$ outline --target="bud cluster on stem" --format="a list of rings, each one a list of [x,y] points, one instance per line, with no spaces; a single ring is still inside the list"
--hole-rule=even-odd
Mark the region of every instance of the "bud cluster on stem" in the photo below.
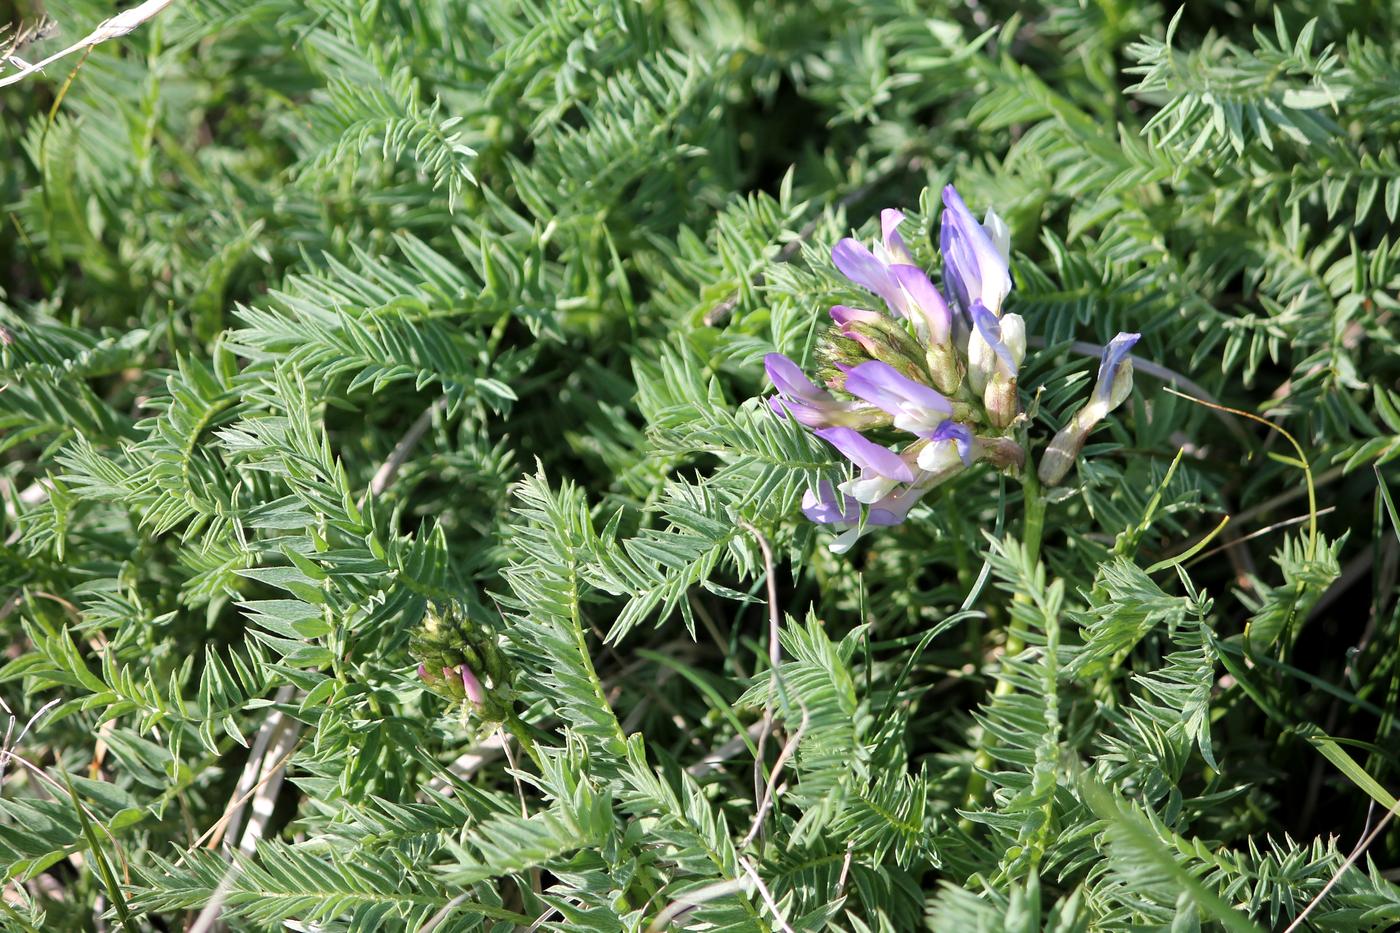
[[[496,633],[474,622],[453,603],[445,608],[429,607],[420,626],[410,637],[410,651],[418,661],[417,675],[429,690],[448,699],[460,702],[484,723],[504,723],[512,714],[514,693],[511,687],[513,672],[508,661],[499,648]]]

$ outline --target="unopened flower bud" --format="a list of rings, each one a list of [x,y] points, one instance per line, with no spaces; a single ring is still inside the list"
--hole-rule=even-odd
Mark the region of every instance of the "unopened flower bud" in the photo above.
[[[1038,470],[1038,476],[1042,484],[1049,486],[1057,485],[1067,474],[1082,450],[1089,432],[1096,422],[1084,417],[1088,407],[1080,409],[1070,421],[1053,438],[1041,458]]]
[[[1102,404],[1104,417],[1124,402],[1132,391],[1134,373],[1132,360],[1128,352],[1141,336],[1137,334],[1118,334],[1106,349],[1093,395],[1093,404]]]
[[[968,375],[969,383],[974,392],[982,395],[995,374],[1014,379],[1017,375],[1025,353],[1026,341],[1024,320],[1018,315],[1009,314],[999,318],[979,301],[974,301],[970,315],[974,328],[968,343]]]
[[[465,694],[467,699],[479,713],[484,706],[486,701],[486,695],[481,683],[468,664],[464,663],[458,666]]]
[[[494,633],[473,623],[454,605],[442,611],[430,607],[420,628],[410,636],[410,650],[419,660],[416,673],[429,690],[450,700],[467,703],[473,712],[485,722],[500,722],[509,714],[514,699],[510,684],[513,672],[497,645]]]
[[[1008,313],[1000,318],[1002,341],[1010,356],[1012,364],[1010,368],[1014,374],[1019,374],[1019,368],[1025,357],[1027,343],[1026,330],[1024,319],[1018,314]]]
[[[998,470],[1021,469],[1025,462],[1025,452],[1022,446],[1010,437],[976,437],[973,443],[974,457],[986,462]]]
[[[930,344],[926,351],[926,363],[935,388],[950,397],[956,395],[964,377],[964,369],[953,343],[949,341],[941,344]]]
[[[923,367],[924,354],[919,344],[902,324],[885,314],[834,305],[830,312],[835,325],[834,333],[859,345],[868,358],[884,361],[911,378],[917,378]],[[841,352],[839,348],[833,348],[835,353],[827,352],[822,355],[830,358]]]
[[[1129,352],[1141,335],[1133,333],[1120,333],[1107,346],[1103,354],[1096,384],[1089,400],[1054,437],[1042,456],[1037,477],[1047,486],[1059,483],[1077,460],[1090,433],[1097,424],[1124,401],[1131,392],[1133,373]]]
[[[970,387],[975,395],[982,395],[995,368],[995,354],[980,333],[975,328],[970,332],[967,350],[968,361],[967,378]]]
[[[989,422],[995,427],[1003,429],[1010,426],[1016,419],[1019,413],[1019,407],[1017,395],[1017,381],[1015,376],[1008,377],[998,372],[992,375],[984,390],[983,399]]]

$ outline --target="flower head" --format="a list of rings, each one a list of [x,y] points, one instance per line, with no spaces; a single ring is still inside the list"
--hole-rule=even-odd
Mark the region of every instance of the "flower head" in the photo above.
[[[839,451],[854,469],[844,482],[822,481],[807,491],[801,506],[809,520],[841,530],[831,549],[843,553],[869,527],[900,524],[926,492],[982,461],[997,470],[1017,471],[1025,465],[1024,442],[1009,429],[1020,422],[1017,380],[1026,349],[1025,323],[1018,315],[1001,312],[1010,287],[1008,230],[993,211],[979,225],[951,186],[945,189],[941,236],[944,262],[944,290],[940,291],[913,258],[898,229],[905,216],[893,208],[882,212],[880,240],[869,246],[851,238],[842,239],[831,252],[836,268],[855,284],[883,298],[889,314],[839,304],[829,309],[834,326],[817,348],[822,388],[812,383],[792,361],[776,353],[766,357],[766,368],[778,394],[768,402],[781,417],[792,417]],[[905,435],[901,441],[894,432],[870,433],[890,426]]]
[[[484,722],[500,722],[509,714],[513,698],[511,687],[512,671],[496,642],[495,634],[473,622],[455,604],[444,608],[430,607],[421,626],[409,636],[410,652],[418,659],[417,676],[429,690],[452,701],[463,703]]]

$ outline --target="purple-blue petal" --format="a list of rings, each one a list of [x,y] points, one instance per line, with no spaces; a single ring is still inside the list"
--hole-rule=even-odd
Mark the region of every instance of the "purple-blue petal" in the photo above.
[[[1113,374],[1121,365],[1141,336],[1139,333],[1128,333],[1124,332],[1115,336],[1106,347],[1102,356],[1098,379],[1102,381],[1111,381]]]
[[[818,483],[817,491],[807,490],[802,501],[802,511],[809,520],[821,524],[856,524],[860,518],[859,504],[854,498],[841,494],[829,481],[823,480]]]
[[[1106,401],[1110,394],[1118,371],[1134,346],[1140,340],[1141,334],[1122,332],[1115,336],[1105,348],[1102,355],[1094,395]]]
[[[842,409],[840,403],[813,403],[800,399],[784,398],[775,396],[768,399],[768,405],[780,417],[786,419],[789,415],[802,425],[814,429],[830,427]]]
[[[920,311],[928,325],[931,341],[935,344],[947,343],[952,323],[951,311],[943,297],[933,285],[924,271],[916,266],[904,264],[897,264],[890,267],[891,273]]]
[[[949,302],[965,312],[966,306],[966,287],[956,275],[957,271],[949,258],[953,249],[953,231],[951,213],[945,209],[940,221],[939,242],[940,253],[944,263],[943,273],[945,290]]]
[[[973,436],[971,431],[966,425],[950,420],[944,420],[929,436],[929,440],[934,442],[951,441],[955,443],[960,457],[965,465],[970,466],[972,462],[972,448]]]
[[[988,289],[1004,294],[1010,290],[1010,277],[1006,262],[985,228],[977,221],[952,185],[943,188],[944,211],[941,218],[940,242],[945,268],[945,281],[960,307],[969,310],[973,299],[984,297]]]
[[[833,263],[844,276],[854,283],[882,297],[896,315],[902,315],[904,311],[902,295],[886,264],[879,259],[865,246],[852,238],[844,238],[832,250]]]
[[[902,482],[912,482],[914,478],[913,470],[899,455],[885,447],[869,440],[851,427],[835,427],[816,430],[815,434],[828,442],[857,466],[884,478]]]
[[[770,379],[779,393],[792,398],[812,402],[829,402],[834,400],[831,395],[811,382],[799,366],[783,354],[771,352],[764,357],[765,369]]]
[[[1003,342],[1000,321],[980,300],[973,300],[971,307],[971,319],[981,337],[996,353],[1010,374],[1014,377],[1018,372],[1018,366],[1010,351]]]
[[[932,388],[907,378],[883,361],[868,361],[853,368],[848,375],[845,388],[850,393],[894,415],[902,414],[910,403],[922,409],[951,414],[952,410],[951,404],[943,395]]]
[[[905,215],[897,209],[890,208],[882,210],[881,215],[882,239],[887,252],[896,259],[906,259],[909,254],[904,240],[898,232],[898,226],[905,220]]]

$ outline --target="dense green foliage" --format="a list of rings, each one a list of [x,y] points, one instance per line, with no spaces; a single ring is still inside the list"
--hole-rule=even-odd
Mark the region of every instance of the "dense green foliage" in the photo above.
[[[0,623],[7,638],[0,694],[10,710],[0,801],[3,929],[186,929],[212,900],[227,929],[382,930],[452,929],[1243,930],[1302,929],[1383,930],[1400,927],[1400,830],[1391,822],[1344,871],[1350,850],[1385,818],[1399,784],[1400,532],[1389,494],[1400,444],[1400,3],[1198,2],[1181,14],[1150,0],[181,0],[138,30],[1,91],[0,326]],[[981,467],[932,492],[908,522],[834,556],[796,507],[808,486],[841,471],[835,453],[762,405],[764,353],[808,361],[832,303],[860,298],[829,264],[831,245],[893,204],[909,210],[916,257],[936,270],[936,191],[952,180],[978,212],[994,205],[1011,226],[1015,288],[1008,302],[1036,336],[1020,382],[1041,445],[1085,396],[1098,346],[1119,330],[1141,331],[1135,394],[1094,436],[1068,487],[1049,498],[1042,541],[1027,541],[1022,486]],[[513,668],[511,738],[419,678],[410,641],[428,610],[456,605]],[[18,53],[27,60],[78,39],[114,9],[95,0],[44,0],[57,31]],[[1201,406],[1168,391],[1173,385],[1286,429]],[[770,584],[782,639],[769,644]]]

